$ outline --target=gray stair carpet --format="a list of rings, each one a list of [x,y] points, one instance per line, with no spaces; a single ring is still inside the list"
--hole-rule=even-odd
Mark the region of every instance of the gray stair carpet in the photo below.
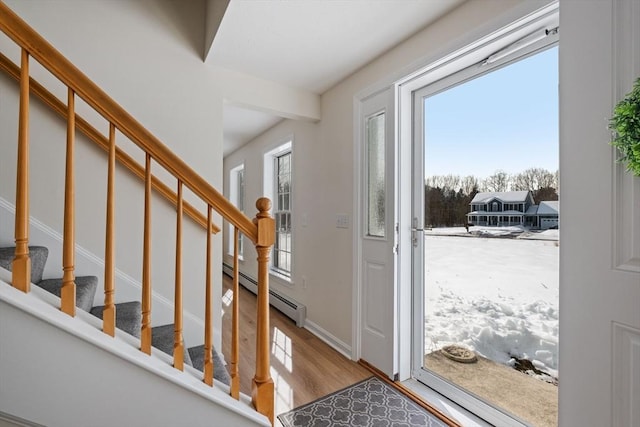
[[[126,332],[135,337],[140,338],[141,328],[141,303],[137,301],[133,301],[131,302],[119,303],[115,304],[116,310],[116,328]],[[90,311],[91,314],[101,319],[103,318],[103,312],[104,306],[95,306]]]
[[[213,351],[214,378],[227,385],[231,384],[231,378],[218,352],[214,348]],[[199,345],[188,349],[194,368],[204,372],[204,357],[205,353],[204,349],[204,345]]]
[[[29,252],[31,260],[31,282],[36,284],[41,281],[48,254],[48,250],[46,247],[38,246],[29,246]],[[4,268],[10,271],[12,270],[12,264],[15,253],[15,247],[2,247],[0,250],[0,267]]]
[[[76,291],[76,306],[81,309],[88,312],[90,311],[93,305],[94,298],[97,288],[98,278],[94,276],[80,276],[75,277]],[[59,297],[61,296],[62,279],[46,279],[35,284],[38,286],[50,292]]]
[[[62,282],[60,278],[42,280],[43,273],[48,256],[48,248],[40,246],[29,246],[29,252],[31,260],[31,281],[38,286],[60,297]],[[92,307],[98,283],[98,278],[94,276],[79,276],[75,278],[76,288],[76,306],[101,319],[103,314],[104,306],[98,306]],[[141,331],[141,304],[137,301],[116,304],[116,327],[121,330],[139,338]],[[174,324],[152,327],[152,346],[172,356],[174,340]],[[185,344],[184,357],[184,363],[202,371],[204,370],[204,345],[188,348]],[[231,379],[219,353],[213,348],[214,378],[229,386]],[[15,255],[15,247],[0,247],[0,267],[11,271],[13,259]]]
[[[173,356],[174,336],[174,324],[169,324],[165,325],[152,327],[152,346],[172,356]],[[184,363],[188,365],[193,366],[186,344],[184,347]]]

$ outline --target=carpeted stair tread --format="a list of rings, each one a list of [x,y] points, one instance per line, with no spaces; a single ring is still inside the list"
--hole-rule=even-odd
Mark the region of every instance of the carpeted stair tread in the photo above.
[[[152,327],[152,346],[172,356],[173,356],[174,336],[174,324],[168,324],[159,326]],[[184,363],[188,365],[193,366],[186,344],[184,347]]]
[[[231,378],[218,352],[214,348],[213,351],[214,378],[227,385],[231,384]],[[199,345],[188,349],[194,368],[204,372],[204,345]]]
[[[97,289],[98,279],[96,276],[78,276],[74,279],[76,286],[76,306],[81,309],[88,312],[92,309],[95,294]],[[58,278],[59,279],[46,279],[35,284],[38,286],[50,292],[59,297],[61,296],[62,279]]]
[[[48,250],[46,247],[38,246],[29,246],[29,253],[31,260],[31,282],[36,284],[42,280],[43,273],[48,256]],[[4,268],[10,271],[12,270],[12,264],[15,254],[15,247],[2,247],[0,250],[0,267]]]
[[[140,339],[141,327],[141,303],[137,301],[119,303],[115,304],[116,310],[116,326],[117,328],[134,336]],[[91,314],[101,319],[103,318],[103,314],[104,306],[95,306],[90,311]]]

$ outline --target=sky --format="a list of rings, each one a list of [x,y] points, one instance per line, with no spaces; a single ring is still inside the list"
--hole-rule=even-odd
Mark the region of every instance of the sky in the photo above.
[[[498,169],[514,174],[532,167],[539,167],[555,172],[558,168],[558,48],[554,47],[535,55],[425,99],[425,177],[451,174],[463,176],[473,175],[481,179],[491,175]]]

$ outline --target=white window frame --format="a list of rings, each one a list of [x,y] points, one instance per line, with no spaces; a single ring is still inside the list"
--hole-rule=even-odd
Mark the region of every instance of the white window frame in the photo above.
[[[286,154],[290,154],[291,182],[289,193],[289,210],[291,218],[293,217],[293,190],[294,186],[293,177],[293,166],[294,160],[293,147],[293,137],[289,137],[282,141],[273,149],[264,154],[264,187],[263,191],[265,196],[269,198],[272,202],[272,215],[275,218],[278,207],[277,190],[276,162],[278,158]],[[290,255],[290,271],[280,269],[274,266],[276,246],[274,243],[270,260],[270,274],[280,279],[288,284],[293,284],[294,262],[294,257],[293,226],[290,229],[291,238]],[[278,231],[276,228],[276,240],[278,237]]]
[[[245,202],[245,195],[246,191],[245,184],[246,180],[244,174],[245,170],[244,163],[243,163],[231,169],[229,173],[229,197],[231,202],[242,212],[244,212]],[[234,255],[234,226],[229,223],[228,253],[231,257]],[[241,232],[239,233],[238,242],[238,256],[239,260],[243,260],[244,246],[244,238]]]

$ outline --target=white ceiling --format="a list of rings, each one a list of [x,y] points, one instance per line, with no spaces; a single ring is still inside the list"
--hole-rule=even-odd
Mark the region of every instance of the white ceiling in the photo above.
[[[206,60],[212,64],[315,93],[321,94],[360,68],[461,4],[464,0],[231,0],[227,8]],[[267,120],[264,113],[253,114],[256,122],[246,117],[244,121],[232,116],[242,113],[238,107],[227,107],[225,114],[225,135],[257,135],[276,122]],[[233,124],[242,124],[244,130],[235,129]],[[252,122],[257,126],[250,132]]]
[[[225,157],[239,148],[282,120],[282,118],[274,115],[255,110],[231,105],[225,105],[223,121],[224,137],[223,156]]]

